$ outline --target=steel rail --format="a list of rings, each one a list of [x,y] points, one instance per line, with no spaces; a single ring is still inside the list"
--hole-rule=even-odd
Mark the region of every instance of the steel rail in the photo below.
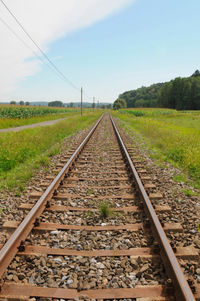
[[[27,237],[35,225],[36,219],[42,214],[46,207],[47,201],[51,198],[65,176],[74,162],[77,158],[87,143],[96,129],[102,119],[103,114],[98,120],[89,133],[74,152],[70,158],[52,182],[47,188],[43,194],[30,211],[25,218],[11,236],[0,251],[0,280],[12,260],[17,253],[21,245],[21,249],[24,247],[23,242]]]
[[[150,200],[146,192],[139,176],[136,170],[128,152],[113,119],[110,114],[110,118],[115,132],[121,149],[125,160],[128,164],[129,169],[135,180],[139,193],[144,205],[145,210],[148,216],[151,223],[152,229],[159,243],[161,250],[161,256],[167,271],[172,280],[173,285],[175,290],[175,295],[178,301],[195,301],[195,299],[183,273],[181,268],[171,247],[164,231],[154,209]]]

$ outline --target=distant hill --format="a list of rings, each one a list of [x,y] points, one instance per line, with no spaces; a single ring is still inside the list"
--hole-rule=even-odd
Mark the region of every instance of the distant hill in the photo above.
[[[37,101],[39,102],[35,101],[37,102],[30,102],[30,105],[35,106],[48,106],[48,102],[43,102]]]
[[[71,101],[73,102],[64,103],[64,106],[67,107],[71,106],[72,103],[73,105],[73,107],[79,107],[81,106],[81,102],[75,102]],[[44,106],[48,106],[48,102],[30,102],[30,105]],[[83,107],[87,108],[91,108],[93,104],[89,102],[83,102]],[[113,103],[104,102],[100,102],[100,105],[109,105]],[[96,105],[97,107],[97,102]]]
[[[35,102],[30,102],[30,105],[33,106],[48,106],[48,102],[42,101],[44,102],[40,101],[33,101]],[[64,103],[65,108],[66,107],[69,107],[72,103],[73,105],[73,107],[80,107],[81,105],[81,103],[79,102],[67,102],[69,103]],[[83,102],[83,107],[87,108],[91,108],[93,104],[88,102]],[[100,107],[102,105],[112,105],[112,103],[106,102],[101,102],[99,103]],[[8,104],[11,102],[0,102],[0,104]],[[96,105],[97,107],[97,102]]]
[[[66,107],[70,106],[71,103],[73,103],[73,107],[79,107],[81,106],[81,102],[71,102],[69,103],[64,103],[64,104]],[[83,107],[90,108],[94,105],[93,104],[88,102],[83,102]],[[104,102],[100,102],[99,104],[100,106],[105,105],[105,106],[110,105],[112,105],[112,103]],[[96,103],[95,105],[97,106],[98,104]]]

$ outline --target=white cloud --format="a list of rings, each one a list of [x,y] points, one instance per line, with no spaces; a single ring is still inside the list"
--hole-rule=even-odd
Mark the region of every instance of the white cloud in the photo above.
[[[13,13],[14,13],[36,42],[46,51],[50,43],[74,30],[78,29],[85,26],[88,26],[130,3],[135,0],[41,0],[14,0],[4,0]],[[38,60],[27,60],[33,57],[33,53],[28,49],[0,22],[0,39],[1,43],[0,50],[0,98],[2,99],[10,94],[16,87],[19,81],[23,80],[25,77],[33,75],[41,68],[40,64]],[[0,16],[27,44],[33,48],[33,44],[28,39],[0,2]]]

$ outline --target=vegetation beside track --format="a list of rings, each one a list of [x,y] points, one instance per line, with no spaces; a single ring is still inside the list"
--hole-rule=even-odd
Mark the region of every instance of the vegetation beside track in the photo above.
[[[169,162],[174,166],[182,169],[184,174],[178,177],[178,181],[182,182],[186,181],[187,175],[191,178],[195,187],[200,189],[200,111],[185,111],[179,112],[175,110],[155,109],[127,109],[112,113],[114,116],[119,117],[125,127],[137,135],[138,139],[143,140],[151,151],[151,155],[156,159],[163,162]]]
[[[20,126],[32,124],[44,121],[55,120],[55,119],[64,118],[73,113],[74,115],[77,114],[80,109],[59,108],[41,107],[22,106],[6,105],[0,105],[0,129]]]
[[[16,133],[10,132],[4,133],[0,133],[0,189],[5,188],[22,190],[25,184],[39,167],[44,166],[48,166],[50,157],[60,152],[63,139],[93,124],[101,114],[101,110],[94,113],[87,112],[85,116],[75,115],[70,116],[65,120],[59,122],[51,126],[39,127],[23,130]]]

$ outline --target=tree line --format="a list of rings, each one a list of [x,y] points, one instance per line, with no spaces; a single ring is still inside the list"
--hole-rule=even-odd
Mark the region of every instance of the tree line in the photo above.
[[[142,87],[138,89],[125,92],[119,95],[118,99],[114,103],[113,108],[116,109],[124,108],[145,107],[159,107],[175,109],[180,110],[200,110],[200,71],[196,70],[192,75],[193,76],[183,78],[179,77],[175,78],[175,79],[165,83],[160,83],[154,84],[148,87]]]
[[[63,107],[76,108],[81,106],[81,103],[72,103],[74,102],[66,103],[61,102],[63,101],[59,101],[55,100],[57,101],[52,101],[47,103],[48,106],[51,107]],[[108,103],[100,103],[94,104],[96,103],[83,102],[83,107],[86,108],[93,108],[93,109],[97,108],[106,109],[110,109],[112,108],[112,104]],[[16,101],[10,101],[10,104],[15,105],[22,105],[22,106],[26,105],[27,106],[31,104],[28,102],[21,101],[17,103]],[[40,107],[40,104],[39,105]]]
[[[26,105],[27,106],[31,104],[28,102],[21,101],[20,100],[19,105],[24,105],[22,106]],[[10,101],[10,104],[15,105],[18,103],[15,101]]]

